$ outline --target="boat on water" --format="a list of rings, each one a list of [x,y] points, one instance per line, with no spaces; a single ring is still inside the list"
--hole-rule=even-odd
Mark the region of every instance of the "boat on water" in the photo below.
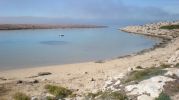
[[[60,34],[59,37],[64,37],[64,34]]]

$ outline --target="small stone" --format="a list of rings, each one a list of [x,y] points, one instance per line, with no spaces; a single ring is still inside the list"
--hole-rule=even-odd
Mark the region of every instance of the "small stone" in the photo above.
[[[69,76],[72,74],[69,74],[71,73],[67,74]]]
[[[93,79],[92,77],[91,81],[95,81],[94,77]]]
[[[39,83],[39,81],[38,80],[34,80],[33,83]]]
[[[22,80],[19,80],[15,83],[20,84],[24,83],[23,82]]]
[[[47,81],[47,79],[45,78],[43,79],[40,80],[42,81]]]
[[[51,75],[53,73],[47,72],[39,72],[38,75],[39,76]]]
[[[30,100],[38,100],[38,98],[34,96],[30,98],[32,99]]]
[[[88,74],[88,72],[85,72],[85,74]]]
[[[161,83],[163,81],[158,81],[158,83]]]

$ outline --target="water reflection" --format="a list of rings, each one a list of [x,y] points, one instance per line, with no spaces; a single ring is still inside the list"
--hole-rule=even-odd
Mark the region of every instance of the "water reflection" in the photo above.
[[[43,44],[52,45],[63,45],[68,44],[68,42],[62,41],[42,41],[39,43]]]

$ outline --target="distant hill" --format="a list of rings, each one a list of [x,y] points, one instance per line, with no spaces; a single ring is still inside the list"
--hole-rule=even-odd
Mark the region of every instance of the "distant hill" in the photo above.
[[[106,26],[91,25],[87,25],[75,24],[69,24],[59,25],[45,24],[0,24],[0,30],[17,30],[32,29],[56,29],[60,28],[58,29],[62,28],[60,29],[65,28],[105,28]]]

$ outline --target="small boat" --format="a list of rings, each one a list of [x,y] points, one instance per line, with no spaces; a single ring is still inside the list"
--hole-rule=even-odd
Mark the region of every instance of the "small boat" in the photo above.
[[[60,34],[59,37],[64,37],[64,35],[62,34]]]

